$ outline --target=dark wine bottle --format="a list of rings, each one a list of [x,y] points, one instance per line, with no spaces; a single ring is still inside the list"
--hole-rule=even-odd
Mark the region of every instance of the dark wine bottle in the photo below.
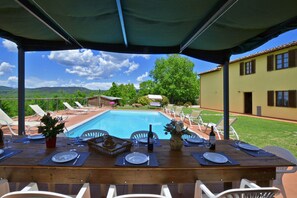
[[[149,126],[148,139],[147,143],[148,141],[148,152],[153,152],[154,142],[152,129],[152,125],[150,124]]]
[[[209,135],[209,141],[210,145],[209,149],[211,150],[215,150],[216,144],[215,146],[216,142],[216,139],[214,131],[213,126],[211,126],[211,131]]]

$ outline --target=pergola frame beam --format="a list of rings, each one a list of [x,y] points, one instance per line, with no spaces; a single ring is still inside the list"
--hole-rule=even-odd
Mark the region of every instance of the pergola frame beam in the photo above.
[[[124,41],[126,48],[128,45],[128,43],[126,33],[124,19],[122,10],[121,1],[122,0],[116,0],[118,12],[121,26],[122,33]]]
[[[233,7],[233,5],[239,0],[227,0],[221,5],[216,6],[216,7],[213,12],[212,12],[194,29],[192,33],[190,33],[188,37],[181,43],[180,48],[180,53],[181,53],[190,45],[202,34],[225,13],[231,8]]]
[[[51,30],[61,38],[71,45],[76,45],[80,47],[78,48],[83,48],[83,46],[72,36],[60,25],[59,25],[57,21],[56,21],[43,9],[33,0],[31,2],[33,3],[31,3],[27,0],[15,0],[16,2],[26,10],[33,16],[48,27]]]

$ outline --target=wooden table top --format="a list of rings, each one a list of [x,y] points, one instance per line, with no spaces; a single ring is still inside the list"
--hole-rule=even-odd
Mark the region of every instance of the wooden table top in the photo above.
[[[161,146],[154,146],[154,152],[158,158],[159,167],[129,167],[115,166],[116,157],[107,156],[89,149],[88,146],[81,147],[67,144],[69,138],[58,138],[57,140],[57,147],[53,149],[47,149],[45,144],[31,143],[27,144],[21,143],[13,143],[12,149],[21,149],[22,152],[7,159],[0,162],[0,177],[13,181],[23,182],[32,181],[55,183],[81,183],[85,182],[102,183],[110,184],[111,183],[141,183],[145,184],[156,183],[169,183],[173,182],[180,183],[195,182],[197,178],[208,181],[234,181],[244,177],[250,179],[266,182],[275,178],[275,168],[279,166],[290,166],[294,164],[276,156],[268,157],[254,157],[234,148],[231,140],[223,140],[217,141],[216,148],[216,152],[223,152],[228,156],[239,162],[239,166],[202,166],[190,155],[194,152],[204,152],[209,150],[204,147],[183,147],[181,151],[170,151],[169,140],[160,140]],[[68,151],[74,147],[77,151],[90,151],[90,155],[83,165],[79,167],[47,166],[42,166],[38,163],[53,152],[62,151]],[[136,151],[143,152],[147,152],[147,147],[139,147]]]

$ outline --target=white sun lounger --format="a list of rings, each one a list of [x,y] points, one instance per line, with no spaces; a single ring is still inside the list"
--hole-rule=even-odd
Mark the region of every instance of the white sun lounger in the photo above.
[[[18,126],[18,121],[16,121],[12,120],[0,107],[0,124],[4,126],[7,126],[12,134],[15,135],[19,135],[13,131],[11,127],[12,126]],[[40,126],[41,123],[36,121],[27,121],[26,120],[25,125],[27,129],[27,131],[29,131],[31,127],[36,127]]]

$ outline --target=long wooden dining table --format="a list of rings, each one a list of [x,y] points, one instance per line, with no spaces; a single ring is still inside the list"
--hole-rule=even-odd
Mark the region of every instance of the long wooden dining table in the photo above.
[[[223,140],[217,141],[216,148],[216,152],[222,152],[227,156],[237,161],[240,165],[230,166],[221,165],[211,166],[202,166],[192,155],[192,153],[199,152],[205,152],[209,150],[203,146],[189,147],[183,147],[181,151],[170,151],[169,140],[160,140],[160,146],[154,146],[154,153],[157,158],[158,166],[154,167],[146,166],[115,166],[116,157],[108,156],[89,149],[88,145],[80,146],[69,144],[69,138],[58,137],[56,148],[51,149],[47,149],[45,144],[31,143],[13,143],[11,149],[19,149],[21,152],[9,158],[0,161],[0,177],[5,178],[12,182],[38,182],[54,184],[80,184],[85,182],[103,184],[157,184],[180,183],[193,183],[198,179],[204,182],[229,182],[238,181],[242,178],[254,180],[261,186],[269,186],[271,181],[276,178],[276,167],[281,166],[292,166],[293,164],[283,159],[276,156],[264,157],[254,157],[232,146],[233,140]],[[68,151],[73,148],[80,152],[90,152],[90,154],[82,166],[59,166],[59,164],[53,166],[39,165],[41,161],[52,153],[62,151]],[[147,147],[132,148],[132,151],[147,152]]]

